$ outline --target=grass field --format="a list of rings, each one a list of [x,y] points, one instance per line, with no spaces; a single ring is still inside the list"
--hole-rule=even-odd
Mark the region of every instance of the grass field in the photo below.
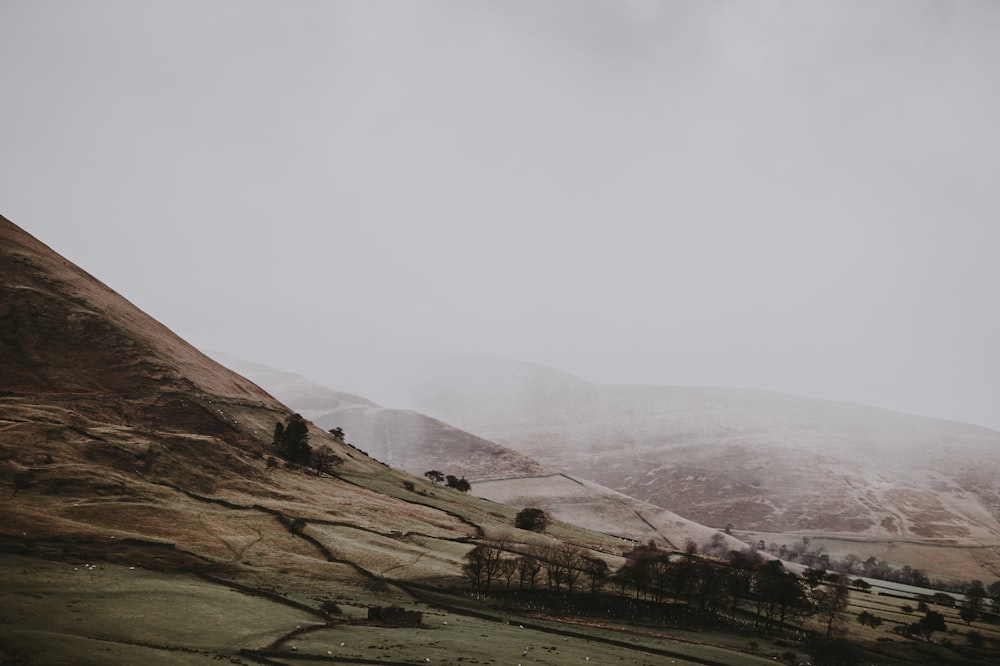
[[[58,562],[8,555],[0,556],[0,574],[4,582],[4,595],[0,613],[5,659],[14,664],[17,658],[33,664],[91,664],[130,663],[198,663],[232,655],[243,649],[262,649],[297,627],[324,623],[316,614],[182,574],[167,574],[119,565]]]
[[[707,664],[753,666],[768,663],[807,663],[811,656],[795,640],[776,640],[725,632],[630,624],[622,621],[534,614],[507,607],[499,599],[391,584],[325,583],[296,601],[265,596],[195,576],[104,563],[70,562],[3,554],[0,558],[0,574],[5,582],[0,617],[0,646],[5,664],[104,664],[313,663],[456,664],[532,664],[543,666],[570,664]],[[979,620],[966,627],[955,609],[933,606],[946,617],[948,632],[936,634],[934,643],[904,638],[891,632],[893,626],[918,619],[919,614],[901,610],[908,600],[852,591],[850,607],[843,613],[841,623],[852,639],[885,664],[962,663],[960,652],[941,644],[943,638],[964,647],[966,631],[977,630],[989,645],[1000,641],[1000,627]],[[420,627],[387,626],[366,619],[369,606],[397,602],[424,615]],[[862,627],[854,618],[864,609],[884,619],[879,628]],[[336,601],[340,611],[326,618],[318,611],[323,600]]]
[[[146,664],[257,663],[261,659],[290,664],[321,659],[391,663],[486,664],[560,664],[573,663],[684,664],[711,663],[737,666],[769,663],[769,658],[750,654],[746,646],[711,646],[685,639],[636,634],[515,616],[498,609],[484,615],[482,604],[465,596],[439,595],[422,602],[411,601],[407,606],[424,614],[420,627],[391,627],[367,622],[367,608],[394,599],[392,592],[374,587],[327,588],[327,598],[336,598],[341,612],[330,618],[271,599],[184,574],[169,574],[121,565],[78,563],[0,555],[0,574],[6,582],[0,617],[4,663],[62,664],[142,663]],[[448,611],[441,607],[448,601],[459,604]]]

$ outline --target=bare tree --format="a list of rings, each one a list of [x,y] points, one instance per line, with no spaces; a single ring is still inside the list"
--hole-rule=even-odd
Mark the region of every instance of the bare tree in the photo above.
[[[762,560],[758,552],[749,548],[744,550],[730,553],[730,564],[727,577],[727,588],[732,601],[731,615],[734,620],[739,600],[748,599],[756,583],[756,571]]]
[[[702,554],[713,557],[724,558],[728,557],[730,550],[725,537],[722,533],[716,531],[708,543],[703,544],[701,548]]]
[[[754,592],[757,598],[757,617],[766,620],[766,626],[769,630],[776,619],[781,627],[790,613],[805,613],[810,607],[803,588],[802,580],[793,573],[785,570],[779,560],[769,560],[756,566]]]
[[[322,446],[313,450],[311,456],[312,467],[315,469],[317,476],[324,474],[332,474],[332,469],[344,463],[344,459],[334,453],[330,447]]]
[[[546,549],[545,557],[542,563],[542,567],[546,574],[550,589],[560,590],[564,584],[572,592],[582,570],[583,561],[582,552],[579,548],[568,544]]]
[[[590,592],[595,593],[602,588],[610,578],[610,570],[609,566],[605,560],[598,557],[588,556],[583,556],[582,563],[583,572],[590,578]]]
[[[517,559],[510,557],[500,559],[499,565],[498,578],[502,578],[505,582],[507,591],[511,588],[512,579],[518,574],[519,568],[519,564]]]
[[[840,573],[834,573],[827,576],[823,585],[815,589],[812,594],[817,611],[822,619],[826,620],[826,629],[825,640],[830,641],[835,626],[842,614],[848,608],[849,596],[849,590],[847,578]]]
[[[487,542],[476,546],[466,554],[463,572],[476,590],[488,590],[492,581],[500,577],[504,549],[502,543]]]
[[[531,590],[535,589],[538,576],[542,568],[541,563],[537,557],[530,553],[521,556],[516,560],[517,564],[519,580],[519,587],[523,589],[526,582]]]

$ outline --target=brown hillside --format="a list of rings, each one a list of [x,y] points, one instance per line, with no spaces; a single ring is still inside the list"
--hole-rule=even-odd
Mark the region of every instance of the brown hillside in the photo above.
[[[972,425],[908,415],[872,407],[742,389],[601,385],[541,366],[489,359],[434,357],[411,373],[414,408],[517,451],[550,467],[596,483],[718,529],[730,524],[739,536],[777,548],[801,546],[803,538],[819,539],[833,557],[868,554],[888,558],[895,566],[912,565],[942,576],[991,579],[1000,574],[1000,493],[996,481],[1000,463],[1000,433]],[[962,553],[962,563],[951,556]]]
[[[51,405],[59,405],[78,414],[121,425],[152,427],[176,431],[194,431],[253,446],[252,438],[225,418],[218,401],[285,412],[285,408],[260,388],[213,361],[103,284],[0,216],[0,367],[4,368],[0,395],[16,398],[31,397]]]
[[[470,593],[461,566],[476,544],[502,542],[506,553],[565,553],[603,560],[614,571],[631,542],[555,522],[541,534],[513,528],[516,509],[434,485],[389,468],[318,428],[309,430],[312,447],[328,446],[335,457],[325,474],[267,458],[273,427],[289,410],[252,383],[218,366],[100,283],[3,219],[0,225],[0,493],[4,498],[4,518],[0,527],[0,663],[41,665],[176,664],[423,663],[476,664],[484,654],[494,663],[520,663],[533,650],[532,663],[688,663],[753,666],[775,663],[777,651],[748,654],[744,636],[696,633],[675,639],[676,627],[637,631],[629,624],[597,624],[565,617],[558,603],[541,615],[529,606],[509,607]],[[654,530],[665,521],[649,520],[646,513],[636,516]],[[570,493],[564,499],[578,503],[587,496]]]
[[[405,477],[317,428],[309,430],[312,447],[327,446],[338,459],[335,477],[268,461],[274,425],[289,416],[290,410],[256,385],[210,359],[104,285],[7,220],[0,218],[0,435],[0,478],[7,489],[9,514],[2,536],[31,549],[49,541],[68,547],[122,537],[171,545],[209,563],[221,541],[191,506],[212,506],[214,511],[256,515],[279,526],[295,518],[345,522],[378,532],[413,531],[464,540],[481,530],[429,506],[429,492],[416,505],[391,496],[411,492],[402,488]],[[361,489],[351,475],[377,479],[365,483],[388,484],[389,495]],[[203,551],[205,539],[215,544]]]
[[[272,432],[291,411],[256,385],[212,361],[114,292],[8,221],[0,217],[0,493],[4,498],[4,519],[0,526],[0,566],[6,582],[0,594],[0,663],[62,664],[250,662],[238,656],[242,651],[272,655],[303,628],[322,629],[329,619],[323,605],[335,597],[346,613],[334,623],[364,616],[371,605],[414,604],[420,599],[408,585],[463,585],[462,560],[477,539],[504,536],[513,529],[514,510],[399,473],[318,428],[310,427],[309,445],[330,448],[332,463],[324,475],[271,458]],[[609,538],[559,525],[546,536],[524,533],[522,540],[549,543],[561,538],[608,552],[618,546]],[[147,609],[175,598],[160,615]],[[187,603],[192,593],[215,609]],[[133,585],[145,586],[151,596],[133,595]],[[184,617],[199,618],[187,632]]]
[[[265,388],[287,405],[324,429],[341,427],[353,443],[375,458],[395,468],[420,476],[433,469],[474,480],[547,475],[553,472],[536,461],[511,449],[453,427],[441,421],[413,411],[388,408],[356,395],[330,389],[316,384],[301,376],[239,359],[217,352],[210,352],[216,359]]]

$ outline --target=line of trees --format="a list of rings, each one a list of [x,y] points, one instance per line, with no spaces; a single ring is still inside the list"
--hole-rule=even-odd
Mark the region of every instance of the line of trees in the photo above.
[[[861,652],[845,638],[850,595],[865,588],[841,573],[808,568],[801,576],[786,569],[780,560],[766,559],[756,550],[732,551],[726,560],[701,557],[695,542],[688,542],[683,551],[662,549],[651,541],[624,553],[624,563],[613,572],[605,559],[571,544],[530,545],[514,544],[508,538],[478,543],[466,556],[463,571],[475,591],[508,594],[529,609],[555,609],[562,613],[622,617],[644,622],[666,622],[694,628],[709,627],[771,635],[774,630],[788,630],[808,616],[820,627],[809,634],[803,646],[824,663],[855,663]],[[923,616],[892,627],[891,631],[902,636],[930,641],[934,633],[947,631],[944,616],[921,602],[919,609]],[[960,615],[968,624],[987,597],[987,591],[962,605]],[[855,616],[859,624],[877,628],[884,620],[865,610]],[[980,633],[969,631],[968,639],[973,648],[984,643]],[[915,610],[904,605],[906,613]]]
[[[897,568],[873,556],[863,560],[852,552],[840,559],[833,559],[823,551],[822,546],[810,548],[811,539],[803,536],[801,544],[794,544],[790,547],[783,544],[758,542],[750,546],[787,561],[800,563],[812,568],[827,570],[851,576],[860,576],[915,586],[948,591],[965,595],[968,601],[962,606],[969,609],[967,614],[974,620],[972,613],[981,614],[986,611],[985,602],[989,602],[994,613],[1000,613],[1000,579],[987,586],[980,580],[946,582],[938,580],[931,581],[924,570],[905,565]],[[711,543],[702,546],[702,553],[715,556],[722,556],[720,549],[725,547],[719,539],[713,539]],[[939,596],[937,603],[948,604],[948,599]],[[954,597],[950,601],[954,606]]]
[[[696,611],[734,622],[740,609],[753,615],[753,627],[768,632],[809,615],[817,615],[823,621],[827,641],[833,637],[847,606],[849,593],[848,578],[836,574],[828,577],[821,570],[803,578],[785,569],[779,560],[765,560],[753,549],[731,553],[728,562],[699,557],[697,545],[690,541],[683,552],[662,549],[651,541],[625,553],[625,563],[613,573],[606,561],[572,545],[532,546],[515,551],[506,540],[479,543],[466,556],[463,571],[475,590],[537,590],[597,593],[606,588],[620,596],[644,602],[684,604]]]
[[[605,560],[587,555],[580,548],[567,544],[552,546],[530,546],[519,552],[511,551],[506,540],[496,540],[477,545],[466,555],[463,572],[476,591],[489,591],[495,581],[500,589],[513,589],[515,584],[519,590],[533,590],[543,588],[555,591],[576,591],[583,575],[589,583],[589,590],[596,593],[609,578],[610,568]]]

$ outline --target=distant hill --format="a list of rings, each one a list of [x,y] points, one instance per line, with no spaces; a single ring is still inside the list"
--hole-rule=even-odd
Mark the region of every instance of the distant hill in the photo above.
[[[382,407],[363,397],[323,387],[301,376],[229,356],[221,352],[209,351],[212,357],[262,386],[305,417],[324,429],[343,428],[350,442],[380,461],[418,476],[431,469],[476,480],[549,474],[552,470],[522,454],[414,411]]]
[[[1000,574],[996,548],[1000,543],[1000,433],[971,425],[903,414],[877,408],[742,389],[598,385],[566,373],[530,364],[483,358],[439,356],[405,378],[414,408],[524,453],[553,468],[592,481],[719,529],[730,524],[743,536],[790,543],[800,536],[851,537],[890,543],[959,544],[975,550],[973,565]]]
[[[733,666],[774,664],[778,647],[747,652],[747,638],[772,639],[762,623],[756,634],[746,618],[760,615],[761,603],[738,593],[730,596],[740,616],[732,617],[728,601],[707,617],[700,600],[719,593],[736,572],[717,561],[658,550],[656,571],[678,573],[668,604],[639,598],[643,578],[612,591],[604,574],[623,570],[633,542],[557,521],[540,533],[514,528],[516,509],[431,483],[386,466],[312,424],[304,424],[309,446],[328,452],[317,467],[280,460],[271,444],[278,423],[302,425],[285,406],[255,384],[212,361],[106,287],[9,222],[0,217],[0,491],[5,499],[0,544],[0,664],[113,664],[474,663],[485,655],[497,662],[579,663],[681,662]],[[484,492],[513,502],[545,500],[555,515],[587,515],[615,534],[672,536],[669,529],[696,540],[715,532],[561,474],[516,481],[483,481]],[[310,408],[377,408],[356,395],[322,395]],[[936,663],[993,663],[961,653]],[[785,643],[793,661],[805,661],[807,647]],[[762,581],[767,567],[744,570]],[[916,652],[901,644],[901,664]]]
[[[563,474],[553,474],[544,476],[488,480],[474,483],[472,492],[478,496],[517,507],[533,507],[542,509],[555,519],[643,544],[651,540],[682,551],[689,542],[694,542],[703,552],[712,552],[713,538],[723,548],[720,552],[746,549],[746,544],[715,529],[702,525],[659,507],[616,492],[600,485]]]
[[[651,540],[681,549],[689,539],[702,546],[711,541],[718,531],[594,483],[553,472],[526,456],[413,411],[383,408],[362,397],[325,388],[297,375],[211,351],[211,356],[263,386],[310,420],[325,427],[344,427],[351,440],[379,459],[418,475],[431,468],[465,475],[473,481],[472,494],[518,508],[531,507],[543,508],[558,520],[642,543]],[[728,536],[724,541],[732,549],[741,549],[746,545]]]

